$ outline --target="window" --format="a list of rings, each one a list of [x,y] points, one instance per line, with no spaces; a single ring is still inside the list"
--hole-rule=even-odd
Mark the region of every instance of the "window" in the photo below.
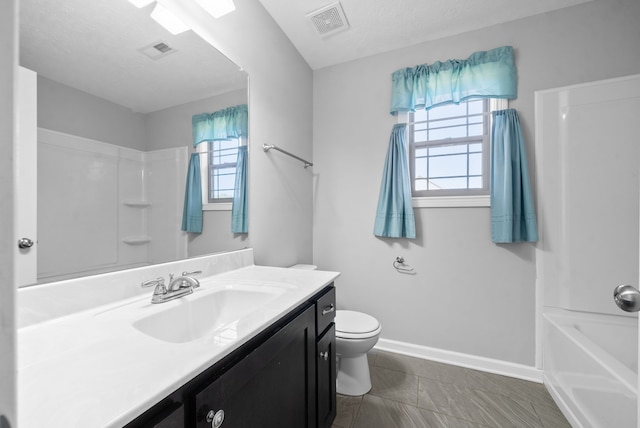
[[[242,143],[242,138],[233,138],[226,140],[209,141],[207,145],[207,156],[201,155],[201,169],[208,173],[203,175],[203,186],[204,200],[210,204],[227,203],[231,203],[235,192],[235,182],[238,152],[238,148]],[[230,209],[230,205],[226,204],[223,208]]]
[[[410,166],[413,197],[489,195],[489,144],[490,122],[490,99],[476,99],[454,104],[450,104],[409,113]]]

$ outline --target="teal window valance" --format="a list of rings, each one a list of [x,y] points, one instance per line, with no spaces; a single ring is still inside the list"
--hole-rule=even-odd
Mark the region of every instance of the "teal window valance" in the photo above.
[[[204,113],[192,116],[193,138],[193,143],[194,147],[203,142],[207,141],[224,140],[234,138],[246,137],[248,133],[248,108],[246,104],[230,107],[211,113]]]
[[[400,112],[415,111],[419,109],[427,109],[439,105],[459,102],[471,98],[492,98],[513,99],[517,97],[517,71],[511,46],[504,46],[487,51],[475,52],[465,60],[448,60],[444,62],[438,61],[432,64],[425,64],[398,70],[392,74],[392,89],[390,113],[394,115]]]

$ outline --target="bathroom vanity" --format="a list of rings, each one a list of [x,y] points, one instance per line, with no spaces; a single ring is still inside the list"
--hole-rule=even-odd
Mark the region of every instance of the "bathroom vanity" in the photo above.
[[[84,427],[276,427],[281,428],[330,427],[335,416],[335,290],[333,282],[339,273],[254,266],[251,249],[242,251],[50,284],[19,291],[18,380],[19,426]],[[201,286],[190,295],[160,304],[151,304],[151,290],[139,288],[141,282],[168,273],[203,269],[199,277]],[[73,310],[63,316],[64,304]]]
[[[330,285],[245,344],[240,348],[200,374],[131,423],[126,428],[150,427],[167,428],[173,427],[288,428],[329,428],[335,417],[336,408],[335,397],[336,360],[335,355],[335,328],[333,322],[335,314],[335,288]]]

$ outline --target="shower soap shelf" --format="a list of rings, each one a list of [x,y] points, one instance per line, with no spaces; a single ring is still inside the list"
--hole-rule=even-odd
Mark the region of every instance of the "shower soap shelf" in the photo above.
[[[123,238],[123,242],[126,244],[131,245],[143,245],[148,243],[151,242],[151,237],[145,236],[131,236],[133,237],[129,237]]]
[[[151,206],[151,202],[144,200],[125,200],[121,203],[126,206],[138,208],[145,208]]]

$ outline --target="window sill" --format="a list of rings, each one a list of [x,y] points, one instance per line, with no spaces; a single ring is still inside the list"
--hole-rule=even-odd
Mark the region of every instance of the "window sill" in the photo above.
[[[431,208],[454,207],[490,207],[490,195],[471,195],[469,196],[446,196],[424,197],[416,197],[412,198],[412,203],[414,208]]]
[[[218,203],[209,203],[203,204],[203,211],[231,211],[232,209],[232,203],[230,202],[222,202]]]

